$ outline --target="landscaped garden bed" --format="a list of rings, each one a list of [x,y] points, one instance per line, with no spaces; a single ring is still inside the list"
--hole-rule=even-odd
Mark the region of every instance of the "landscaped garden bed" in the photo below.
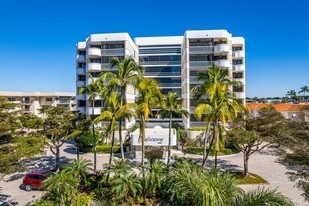
[[[188,146],[186,149],[186,153],[194,154],[203,155],[204,147],[198,147],[192,146]],[[218,151],[218,155],[220,156],[227,155],[235,154],[239,152],[239,150],[235,148],[231,147],[232,148],[224,148]],[[210,156],[214,156],[215,154],[214,149],[212,148],[209,154]],[[207,146],[206,149],[209,150],[209,146]]]
[[[242,172],[233,172],[228,174],[231,175],[229,176],[236,178],[237,184],[269,184],[267,180],[258,175],[253,173],[249,173],[248,177],[244,176]]]

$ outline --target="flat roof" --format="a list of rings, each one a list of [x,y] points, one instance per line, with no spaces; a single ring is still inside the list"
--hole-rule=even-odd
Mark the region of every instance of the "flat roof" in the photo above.
[[[6,91],[0,91],[0,96],[9,97],[14,97],[19,96],[17,97],[30,96],[37,96],[35,97],[44,96],[70,96],[75,97],[76,95],[76,93],[72,92],[34,92],[24,92]]]

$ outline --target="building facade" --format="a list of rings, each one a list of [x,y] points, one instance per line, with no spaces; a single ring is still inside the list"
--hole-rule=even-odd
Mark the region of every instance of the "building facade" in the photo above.
[[[186,31],[183,36],[153,37],[144,37],[132,39],[127,33],[103,34],[93,34],[88,37],[85,42],[78,42],[76,52],[76,71],[77,109],[82,112],[86,112],[89,116],[93,113],[87,99],[89,98],[85,95],[78,95],[78,91],[81,86],[91,84],[91,79],[87,77],[90,73],[93,77],[97,78],[102,71],[109,71],[118,72],[115,68],[110,68],[109,62],[111,58],[117,56],[120,60],[126,57],[132,57],[137,63],[145,68],[145,73],[142,75],[156,80],[165,95],[170,91],[179,94],[183,99],[183,107],[192,114],[188,118],[179,116],[175,116],[174,121],[182,122],[186,128],[205,125],[205,123],[197,120],[194,115],[193,109],[196,106],[190,94],[190,90],[201,82],[197,80],[197,75],[198,71],[205,70],[214,63],[224,69],[228,69],[230,76],[236,80],[242,82],[242,87],[231,88],[238,99],[245,104],[245,40],[241,37],[234,37],[225,30],[202,30],[198,31]],[[146,126],[152,128],[157,126],[164,127],[168,127],[168,120],[163,120],[155,113],[159,110],[154,108],[154,115]],[[99,115],[104,102],[100,96],[96,98],[94,115]],[[126,95],[127,102],[134,102],[136,94],[133,88],[129,88]],[[126,122],[126,128],[134,123],[134,122]]]
[[[42,105],[59,106],[66,107],[71,111],[77,110],[76,109],[76,94],[71,92],[16,92],[4,91],[0,91],[0,97],[5,97],[8,101],[19,104],[21,108],[17,108],[23,110],[23,113],[31,113],[38,116],[43,116],[38,112]]]

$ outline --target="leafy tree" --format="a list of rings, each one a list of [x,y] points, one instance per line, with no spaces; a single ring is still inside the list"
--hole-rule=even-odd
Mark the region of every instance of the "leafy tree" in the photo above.
[[[59,171],[60,161],[60,149],[65,142],[72,137],[70,136],[74,131],[74,127],[73,123],[76,119],[76,115],[75,112],[70,112],[67,108],[63,107],[55,107],[46,105],[42,105],[40,109],[40,113],[44,113],[47,117],[44,120],[44,126],[48,129],[44,131],[44,135],[52,141],[46,143],[50,150],[55,156],[56,157],[55,168],[56,171]]]
[[[171,145],[171,136],[172,122],[173,114],[175,115],[179,115],[179,114],[187,117],[189,116],[189,112],[183,109],[182,100],[176,93],[169,92],[168,95],[165,100],[165,106],[163,109],[159,110],[158,115],[160,115],[162,119],[169,117],[169,137],[168,150],[168,154],[167,169],[169,166],[170,161]]]
[[[118,58],[119,57],[114,57],[113,59],[112,57],[110,64],[111,64],[111,68],[117,67],[118,71],[116,74],[111,72],[106,72],[102,73],[103,80],[104,79],[109,79],[107,86],[109,89],[118,88],[120,89],[120,107],[121,107],[126,104],[126,100],[125,96],[127,89],[128,85],[135,86],[136,86],[140,80],[141,75],[144,70],[141,66],[137,65],[135,61],[131,57],[127,58],[125,58],[120,62]],[[122,121],[125,120],[121,118],[119,121],[119,137],[121,153],[121,158],[124,159],[124,154],[122,136]]]
[[[20,116],[20,121],[24,128],[33,129],[37,129],[41,128],[43,124],[43,120],[39,117],[33,114],[29,113],[25,114]]]
[[[99,81],[95,81],[95,80],[90,73],[89,76],[90,79],[91,77],[92,82],[91,84],[82,86],[79,91],[79,94],[84,94],[89,95],[88,101],[92,106],[92,120],[94,120],[94,112],[95,98],[100,95],[100,92],[102,92],[102,88]],[[92,128],[93,132],[93,136],[94,152],[94,169],[96,172],[96,141],[95,130],[95,126],[94,124]]]
[[[149,121],[149,117],[152,116],[152,109],[159,106],[164,105],[164,101],[163,99],[165,96],[161,93],[161,89],[160,88],[157,84],[155,80],[152,79],[142,78],[142,81],[137,85],[138,95],[136,106],[140,121],[140,136],[139,141],[143,142],[142,143],[142,165],[144,165],[144,159],[145,149],[144,145],[145,139],[145,135],[146,121]]]
[[[22,163],[25,161],[32,159],[36,155],[42,153],[44,150],[44,140],[41,133],[36,133],[26,134],[22,125],[19,118],[22,112],[17,108],[21,107],[17,104],[9,102],[4,98],[0,98],[0,173],[4,174],[8,174],[12,172],[19,171],[25,168]]]
[[[231,120],[237,117],[237,112],[245,110],[245,108],[237,101],[229,90],[229,86],[234,85],[239,86],[240,82],[235,82],[230,79],[228,72],[228,70],[220,70],[222,69],[214,64],[208,70],[198,73],[199,77],[198,79],[203,81],[203,84],[194,87],[191,91],[195,99],[200,101],[198,105],[195,109],[195,115],[199,118],[197,119],[202,119],[202,115],[205,115],[204,119],[209,129],[210,122],[214,124],[213,138],[210,148],[214,141],[215,157],[215,167],[217,167],[217,152],[219,148],[218,135],[218,127],[219,121],[225,126],[226,122]],[[205,155],[206,151],[206,139],[205,137],[204,150],[204,155],[203,166],[205,163],[206,159]],[[206,94],[207,99],[200,99]],[[208,132],[207,128],[206,135]]]

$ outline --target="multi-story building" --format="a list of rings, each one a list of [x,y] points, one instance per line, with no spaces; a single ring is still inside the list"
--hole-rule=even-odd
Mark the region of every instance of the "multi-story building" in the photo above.
[[[147,37],[135,38],[134,43],[127,33],[104,34],[93,34],[88,37],[85,42],[78,42],[76,60],[77,66],[76,70],[77,80],[76,84],[77,90],[83,85],[91,84],[88,73],[97,78],[102,71],[112,71],[117,72],[117,69],[111,69],[109,63],[111,57],[117,56],[120,60],[126,57],[131,57],[141,65],[145,67],[145,71],[144,76],[155,79],[162,89],[163,94],[167,94],[169,91],[178,93],[183,99],[183,107],[191,114],[189,118],[179,116],[175,116],[175,121],[179,121],[183,123],[186,128],[197,126],[203,126],[206,124],[197,120],[194,115],[193,108],[196,106],[189,91],[195,86],[201,83],[197,78],[198,71],[205,70],[214,63],[224,69],[228,69],[231,77],[236,80],[242,82],[242,86],[231,88],[235,95],[241,102],[245,103],[245,42],[243,37],[234,37],[225,30],[202,30],[200,31],[186,31],[184,36],[152,37]],[[92,111],[87,99],[87,95],[77,95],[77,109],[82,112],[86,112],[91,115]],[[159,118],[156,114],[157,109],[154,109],[154,116],[147,125],[149,127],[159,126],[164,127],[168,127],[168,122]],[[102,98],[98,96],[95,105],[95,115],[99,115],[104,102]],[[136,95],[133,88],[129,88],[127,92],[126,97],[128,102],[133,102]],[[127,126],[134,122],[127,122]]]
[[[18,92],[4,91],[0,91],[0,97],[5,97],[9,101],[14,103],[18,103],[20,106],[20,108],[17,108],[23,110],[23,113],[31,113],[41,117],[41,115],[38,110],[41,108],[41,105],[45,105],[58,106],[66,107],[71,111],[77,110],[76,109],[76,97],[75,99],[76,94],[71,92]]]

